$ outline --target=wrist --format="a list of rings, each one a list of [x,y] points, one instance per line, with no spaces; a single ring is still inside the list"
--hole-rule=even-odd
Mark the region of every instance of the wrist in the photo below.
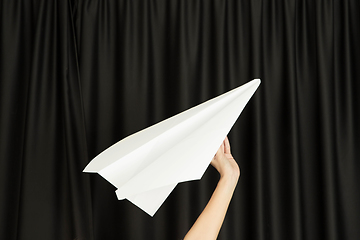
[[[232,187],[235,187],[237,184],[239,178],[239,174],[233,173],[228,173],[230,174],[225,174],[220,176],[219,184],[220,182]]]

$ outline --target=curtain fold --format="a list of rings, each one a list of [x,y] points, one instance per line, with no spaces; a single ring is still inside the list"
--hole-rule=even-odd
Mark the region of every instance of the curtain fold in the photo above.
[[[92,158],[117,141],[135,132],[236,87],[254,78],[262,78],[262,83],[229,134],[233,154],[241,167],[241,176],[218,239],[331,239],[360,239],[360,192],[358,188],[360,181],[360,80],[360,33],[358,29],[360,4],[357,0],[334,1],[222,0],[201,1],[131,0],[6,1],[2,0],[0,7],[0,239],[181,239],[204,208],[217,183],[218,173],[210,166],[201,180],[179,184],[152,219],[130,202],[117,200],[114,187],[98,175],[81,173],[83,169]]]
[[[83,167],[88,161],[82,99],[77,64],[74,33],[71,29],[71,8],[66,1],[2,1],[1,30],[1,125],[1,190],[0,239],[92,239],[91,196],[88,176],[81,174]]]

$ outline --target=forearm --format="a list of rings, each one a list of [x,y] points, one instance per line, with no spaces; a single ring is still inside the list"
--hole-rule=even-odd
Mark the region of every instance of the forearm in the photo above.
[[[227,176],[221,177],[208,203],[203,211],[185,237],[184,240],[212,240],[217,238],[219,232],[226,214],[226,212],[230,202],[238,180],[238,176],[234,175]]]

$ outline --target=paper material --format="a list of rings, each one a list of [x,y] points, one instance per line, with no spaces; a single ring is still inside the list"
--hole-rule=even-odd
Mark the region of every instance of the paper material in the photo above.
[[[260,84],[260,79],[254,79],[246,84],[165,120],[127,137],[113,145],[101,153],[90,162],[83,171],[99,174],[117,188],[116,193],[119,200],[126,198],[152,217],[178,183],[187,181],[200,179],[204,173],[218,149],[245,106]]]

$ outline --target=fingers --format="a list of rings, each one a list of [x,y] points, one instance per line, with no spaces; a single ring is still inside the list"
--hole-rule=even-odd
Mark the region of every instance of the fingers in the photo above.
[[[221,154],[224,153],[224,147],[225,149],[224,144],[224,143],[223,141],[217,152],[217,154]]]
[[[224,141],[223,140],[224,149],[224,153],[229,154],[231,154],[230,148],[230,144],[227,135]]]
[[[219,155],[217,156],[224,154],[231,154],[230,149],[230,145],[227,135],[226,137],[217,151],[218,152],[214,155]]]
[[[222,142],[222,143],[218,149],[211,162],[212,166],[213,165],[217,170],[218,168],[219,162],[218,164],[219,158],[222,158],[224,154],[224,142]]]

